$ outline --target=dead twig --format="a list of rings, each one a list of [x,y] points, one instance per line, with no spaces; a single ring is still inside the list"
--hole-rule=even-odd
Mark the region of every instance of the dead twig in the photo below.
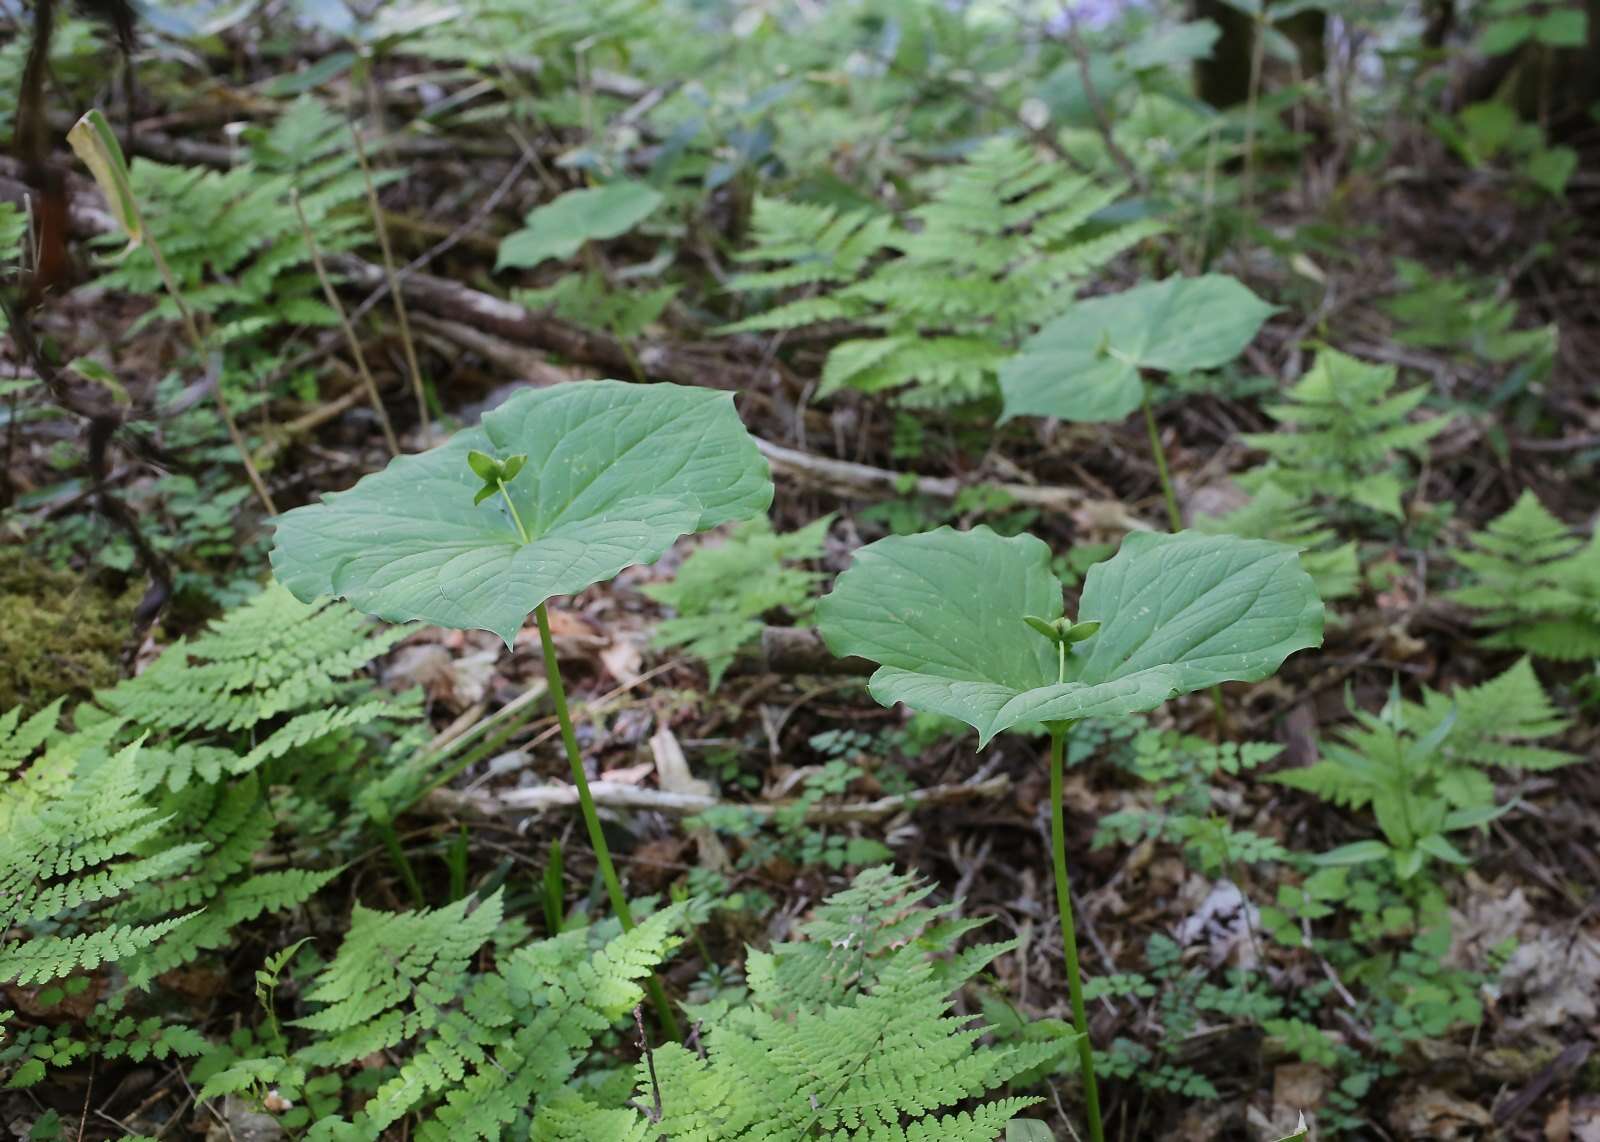
[[[864,802],[813,805],[805,814],[805,823],[832,825],[880,821],[908,811],[999,798],[1012,787],[1008,776],[999,775],[977,783],[938,785]],[[569,783],[555,783],[539,787],[474,793],[439,788],[430,793],[421,806],[443,815],[492,816],[507,812],[542,813],[571,808],[578,803],[577,788]],[[588,783],[595,802],[600,808],[657,812],[677,817],[698,815],[719,806],[733,806],[767,820],[792,803],[744,804],[723,801],[713,796],[667,791],[619,782],[599,780]]]

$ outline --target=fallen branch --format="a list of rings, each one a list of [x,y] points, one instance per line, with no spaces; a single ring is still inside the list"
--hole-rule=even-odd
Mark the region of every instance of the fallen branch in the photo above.
[[[787,378],[777,364],[762,366],[729,359],[724,351],[638,339],[628,344],[607,333],[584,328],[444,278],[415,271],[401,274],[402,288],[413,309],[459,325],[512,342],[514,348],[536,348],[572,362],[601,366],[615,376],[631,376],[630,346],[644,372],[655,379],[740,391]],[[330,263],[349,283],[369,290],[387,286],[383,269],[351,254],[330,259]]]
[[[812,484],[842,497],[894,497],[909,491],[928,498],[953,501],[969,484],[954,478],[901,473],[848,461],[819,457],[758,439],[757,443],[777,475]],[[1125,531],[1150,530],[1152,526],[1132,515],[1119,501],[1090,498],[1076,488],[1005,483],[987,485],[998,488],[1016,503],[1048,512],[1076,515],[1079,521],[1100,529]]]
[[[556,369],[543,355],[516,342],[529,340],[542,344],[562,357],[604,365],[626,359],[620,343],[604,334],[585,331],[474,290],[425,275],[411,275],[401,287],[430,312],[416,314],[416,324],[537,385],[582,375],[581,368]],[[897,472],[853,462],[820,457],[757,438],[756,442],[777,475],[808,484],[844,498],[888,499],[911,492],[932,499],[954,501],[968,484],[958,479]],[[992,484],[1019,504],[1050,513],[1073,515],[1082,527],[1113,532],[1152,529],[1118,501],[1092,498],[1076,488],[1005,483]],[[711,380],[704,361],[683,360],[664,345],[639,344],[639,360],[650,375],[697,384]],[[725,386],[749,392],[758,380],[754,366],[739,376],[737,363],[720,363]],[[780,669],[780,673],[806,672]]]
[[[834,824],[881,821],[903,812],[997,798],[1007,793],[1012,785],[1008,776],[1000,775],[969,784],[943,784],[864,802],[813,805],[803,817],[806,824]],[[508,812],[542,813],[570,808],[578,804],[577,787],[563,782],[532,788],[472,793],[449,789],[434,789],[421,805],[441,815],[471,815],[489,817]],[[722,801],[712,796],[668,791],[618,782],[600,780],[588,783],[595,802],[601,808],[658,812],[672,816],[692,816],[719,807],[733,808],[767,820],[794,803],[745,804]]]

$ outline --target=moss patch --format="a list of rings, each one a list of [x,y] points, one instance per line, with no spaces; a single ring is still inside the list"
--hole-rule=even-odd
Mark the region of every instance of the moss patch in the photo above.
[[[132,630],[132,615],[141,594],[137,587],[112,596],[90,578],[55,569],[16,547],[0,548],[0,712],[19,706],[30,712],[63,694],[85,698],[94,688],[114,683],[121,675],[120,657]]]

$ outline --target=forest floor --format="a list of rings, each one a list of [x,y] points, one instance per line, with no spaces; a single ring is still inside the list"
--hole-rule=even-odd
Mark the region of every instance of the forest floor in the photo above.
[[[1186,523],[1245,503],[1235,477],[1259,455],[1244,437],[1275,427],[1264,406],[1306,373],[1323,345],[1401,370],[1451,422],[1425,446],[1402,526],[1361,544],[1361,583],[1331,608],[1322,650],[1292,656],[1273,679],[1175,698],[1140,724],[1209,741],[1273,743],[1272,770],[1315,763],[1354,709],[1379,710],[1393,687],[1451,692],[1496,677],[1520,656],[1484,646],[1471,611],[1443,596],[1439,565],[1530,488],[1555,516],[1588,531],[1599,504],[1600,186],[1579,180],[1558,212],[1457,164],[1425,141],[1400,137],[1383,167],[1350,175],[1326,148],[1262,180],[1251,221],[1211,263],[1278,305],[1239,366],[1254,386],[1182,393],[1158,407],[1159,430]],[[329,256],[402,451],[421,452],[523,388],[600,376],[726,389],[774,469],[773,530],[782,535],[831,516],[814,570],[823,584],[887,528],[1022,526],[1065,555],[1167,525],[1143,421],[1081,425],[918,412],[919,438],[908,447],[904,417],[879,394],[814,395],[836,333],[714,335],[746,198],[738,181],[703,196],[669,249],[638,233],[602,246],[609,266],[647,262],[664,248],[686,288],[628,338],[509,298],[494,261],[502,238],[570,176],[557,163],[586,138],[579,128],[516,136],[490,124],[397,134],[405,175],[380,191],[422,372],[437,402],[430,426],[420,424],[376,249]],[[655,640],[670,610],[641,591],[671,581],[694,551],[727,541],[722,532],[684,538],[665,559],[551,604],[551,618],[588,768],[630,891],[667,894],[707,868],[746,906],[721,910],[664,975],[669,990],[686,990],[711,965],[781,938],[857,864],[852,844],[874,842],[1020,948],[995,962],[996,985],[1024,1018],[1068,1017],[1050,873],[1045,739],[1004,736],[979,752],[974,737],[872,702],[859,663],[834,661],[797,615],[774,610],[714,688],[701,661]],[[1443,961],[1467,965],[1514,938],[1508,970],[1481,990],[1483,1017],[1473,1031],[1418,1038],[1390,1056],[1368,1108],[1375,1137],[1600,1140],[1600,766],[1600,721],[1591,664],[1541,664],[1540,676],[1568,717],[1552,745],[1585,760],[1558,772],[1497,778],[1516,809],[1463,840],[1473,863],[1442,883],[1454,919]],[[1233,967],[1262,972],[1278,995],[1331,984],[1327,1005],[1349,993],[1326,957],[1264,942],[1251,904],[1271,904],[1285,883],[1276,864],[1203,872],[1172,839],[1096,840],[1107,817],[1162,808],[1158,786],[1133,772],[1128,731],[1084,724],[1064,787],[1076,909],[1089,977],[1146,972],[1159,988],[1093,1001],[1094,1039],[1141,1043],[1150,1067],[1203,1075],[1217,1096],[1197,1101],[1128,1076],[1108,1079],[1109,1132],[1120,1139],[1265,1137],[1325,1098],[1334,1070],[1292,1056],[1246,1014],[1197,1014],[1179,1039],[1166,1033],[1189,980],[1224,983]],[[394,692],[420,686],[438,740],[461,734],[530,694],[494,750],[415,806],[397,831],[427,877],[444,877],[441,855],[464,828],[475,869],[511,861],[522,876],[540,876],[553,840],[564,843],[569,894],[598,902],[531,625],[509,650],[491,633],[417,629],[381,658],[374,675]],[[106,569],[83,557],[98,505],[91,476],[64,483],[92,445],[77,418],[19,416],[14,399],[4,448],[19,571],[0,577],[7,632],[11,701],[31,706],[108,683],[216,616],[215,598],[178,590],[153,625],[129,635],[147,581],[138,565]],[[242,414],[279,509],[311,502],[385,466],[390,454],[339,328],[299,326],[274,346],[284,373],[315,372],[311,392],[274,390]],[[99,354],[139,411],[189,352],[176,321],[147,321],[154,298],[96,285],[89,245],[116,228],[92,181],[66,174],[75,278],[55,287],[31,320],[59,361]],[[1519,329],[1555,326],[1557,351],[1542,382],[1502,400],[1508,370],[1460,345],[1395,335],[1393,259],[1491,283]],[[220,75],[192,101],[169,89],[144,94],[126,143],[132,157],[222,171],[234,160],[233,121],[270,115],[271,100]],[[1209,782],[1210,811],[1299,852],[1331,849],[1371,830],[1300,792],[1244,774],[1216,773]],[[195,468],[227,462],[223,446],[164,442],[161,419],[127,418],[154,450],[114,442],[103,475],[145,527],[185,528],[154,483],[166,460]],[[228,521],[166,551],[185,576],[258,577],[271,523],[244,494]],[[683,820],[712,804],[790,808],[810,796],[801,821],[756,837],[723,836]],[[90,1129],[150,1130],[149,1109],[179,1094],[155,1079],[138,1099],[101,1085]],[[377,847],[353,861],[348,892],[372,907],[407,908],[407,892]],[[251,1007],[251,976],[221,963],[195,992],[214,1026]],[[415,66],[395,60],[372,88],[395,121],[419,113]],[[20,1122],[42,1098],[76,1123],[83,1085],[64,1082],[52,1093],[4,1096],[2,1117]],[[1353,1000],[1322,1023],[1358,1050],[1377,1050]],[[1095,279],[1095,294],[1129,286],[1146,267],[1129,255]],[[0,158],[0,192],[20,198],[25,164]],[[10,339],[0,353],[10,376],[28,376],[35,363]],[[1178,967],[1151,961],[1152,934],[1178,941]],[[52,547],[52,525],[91,520]],[[1272,237],[1294,234],[1294,257],[1270,250]],[[70,625],[78,642],[35,653]],[[71,595],[62,612],[43,609],[58,589]]]

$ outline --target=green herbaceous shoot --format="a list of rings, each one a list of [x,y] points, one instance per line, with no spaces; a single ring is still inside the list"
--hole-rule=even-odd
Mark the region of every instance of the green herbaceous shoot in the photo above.
[[[1188,533],[1131,535],[1114,557],[1089,569],[1076,619],[1064,616],[1062,587],[1051,568],[1049,547],[1028,534],[1007,538],[983,526],[964,533],[949,528],[880,540],[863,548],[818,607],[819,628],[834,654],[859,656],[880,664],[869,683],[874,699],[960,719],[978,730],[980,746],[1005,730],[1043,727],[1049,732],[1052,848],[1057,901],[1091,1138],[1103,1138],[1094,1060],[1083,996],[1067,869],[1062,791],[1065,741],[1073,725],[1085,718],[1124,717],[1150,709],[1176,695],[1234,680],[1257,681],[1273,673],[1291,652],[1321,645],[1324,608],[1293,549],[1272,542]]]
[[[552,596],[574,594],[632,565],[653,562],[680,536],[764,513],[774,493],[767,466],[724,394],[678,386],[596,381],[525,392],[485,415],[481,425],[422,455],[401,457],[348,491],[284,515],[277,523],[272,560],[277,579],[303,600],[332,595],[392,622],[424,621],[438,625],[492,631],[510,645],[532,612],[538,628],[550,690],[587,829],[612,906],[626,930],[633,922],[589,789],[561,679],[545,603]],[[673,1015],[655,984],[657,1011],[670,1027]]]
[[[1261,325],[1276,310],[1231,276],[1212,274],[1196,278],[1174,277],[1079,302],[1024,343],[1019,352],[1001,366],[999,376],[1004,405],[1003,420],[1021,416],[1048,416],[1070,421],[1115,421],[1142,407],[1152,454],[1158,469],[1172,530],[1183,526],[1142,370],[1171,373],[1217,368],[1235,359],[1255,337]]]
[[[660,193],[645,184],[622,181],[595,188],[571,191],[532,211],[526,217],[523,228],[507,236],[500,245],[496,268],[528,268],[555,259],[569,258],[580,250],[586,242],[614,238],[632,229],[651,215],[665,201]]]

